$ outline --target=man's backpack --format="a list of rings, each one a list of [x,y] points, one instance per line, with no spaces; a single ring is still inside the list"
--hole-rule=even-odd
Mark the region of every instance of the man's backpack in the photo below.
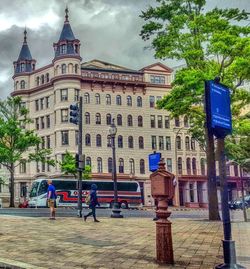
[[[90,193],[87,193],[85,199],[85,203],[86,205],[90,205],[91,199],[90,200],[91,196],[90,198]]]

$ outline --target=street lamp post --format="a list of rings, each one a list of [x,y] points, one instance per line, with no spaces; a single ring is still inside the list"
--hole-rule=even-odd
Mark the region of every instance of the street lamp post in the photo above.
[[[117,131],[117,129],[114,122],[114,118],[112,121],[112,123],[109,128],[109,133],[111,138],[112,154],[112,178],[114,185],[114,202],[113,204],[111,218],[123,218],[123,215],[121,215],[120,205],[118,202],[117,182],[116,161],[115,144],[115,139]]]

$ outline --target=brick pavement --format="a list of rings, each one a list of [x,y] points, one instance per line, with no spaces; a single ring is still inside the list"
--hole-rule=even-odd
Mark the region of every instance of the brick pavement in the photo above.
[[[36,218],[0,216],[0,268],[53,269],[65,268],[102,269],[120,269],[137,268],[150,269],[161,268],[206,269],[212,268],[223,261],[221,242],[223,235],[221,222],[212,222],[190,219],[173,219],[172,223],[174,250],[175,266],[159,265],[155,263],[155,224],[151,219],[141,218],[127,218],[121,219],[101,218],[101,223],[95,223],[89,219],[85,224],[81,219],[73,218],[59,218],[55,221],[50,221],[46,218]],[[236,242],[236,249],[239,263],[250,269],[250,224],[241,222],[233,223],[233,238]],[[3,264],[10,264],[5,268]]]

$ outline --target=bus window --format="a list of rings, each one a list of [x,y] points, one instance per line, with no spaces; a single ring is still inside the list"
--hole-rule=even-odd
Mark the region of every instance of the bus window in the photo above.
[[[130,183],[122,182],[118,182],[117,185],[118,190],[121,191],[131,191],[136,192],[138,188],[138,187],[137,183]]]
[[[38,195],[43,195],[41,194],[47,193],[48,185],[46,180],[42,180],[44,181],[41,181],[38,192]]]
[[[53,181],[53,185],[55,186],[56,190],[72,190],[76,189],[76,181],[65,181],[59,180],[61,181]]]
[[[39,182],[33,182],[30,193],[30,197],[36,197],[37,195],[38,188],[39,184]]]

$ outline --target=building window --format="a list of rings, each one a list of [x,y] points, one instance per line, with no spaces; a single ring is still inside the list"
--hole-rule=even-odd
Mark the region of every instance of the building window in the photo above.
[[[23,89],[25,89],[25,81],[23,80],[21,80],[20,84],[20,88]]]
[[[26,173],[26,160],[21,160],[20,163],[20,167],[19,165],[20,171],[21,174]]]
[[[150,117],[151,121],[151,128],[155,128],[155,115],[151,115]]]
[[[111,141],[112,142],[111,140],[111,136],[109,134],[107,137],[107,147],[111,147],[112,145]]]
[[[108,94],[106,96],[106,105],[111,105],[111,96],[112,95]]]
[[[191,141],[191,150],[195,150],[195,140],[192,136]]]
[[[169,116],[165,116],[165,128],[170,128],[170,117]]]
[[[157,149],[157,143],[156,136],[151,136],[151,139],[152,149],[155,150]]]
[[[191,183],[189,185],[190,201],[190,202],[194,202],[194,185],[195,184]]]
[[[180,122],[179,117],[175,117],[175,127],[180,127]]]
[[[39,130],[39,118],[37,118],[35,119],[36,123],[36,130]]]
[[[46,122],[47,128],[50,128],[50,115],[47,115],[46,118]]]
[[[49,73],[46,73],[46,81],[48,84],[49,80]]]
[[[153,108],[155,107],[155,97],[154,96],[150,96],[149,103],[150,103],[150,107]]]
[[[185,137],[185,142],[186,150],[190,150],[190,140],[188,136]]]
[[[127,119],[128,123],[127,121],[128,126],[133,126],[133,122],[132,115],[128,115]]]
[[[124,173],[124,161],[121,157],[119,160],[119,173]]]
[[[111,123],[112,119],[111,114],[107,114],[106,117],[106,123],[107,125],[111,125]]]
[[[140,161],[140,174],[145,174],[145,162],[142,158]]]
[[[41,117],[41,129],[44,129],[45,127],[44,117]]]
[[[62,74],[65,74],[66,72],[66,64],[62,64],[61,67]]]
[[[164,140],[163,136],[159,136],[159,150],[164,150]]]
[[[239,176],[238,169],[238,165],[236,163],[234,166],[234,174],[237,178]]]
[[[85,145],[87,146],[91,146],[91,138],[90,134],[86,134],[85,137]]]
[[[184,116],[184,127],[189,127],[189,123],[188,116]]]
[[[178,136],[176,138],[176,146],[178,150],[181,150],[181,138],[182,137]]]
[[[116,105],[122,105],[122,102],[121,97],[122,96],[118,95],[116,97]]]
[[[228,164],[226,164],[226,175],[229,176],[230,176],[230,165]]]
[[[46,136],[46,138],[47,144],[46,142],[47,146],[46,144],[48,150],[49,148],[50,150],[51,145],[50,140],[50,136]]]
[[[143,97],[139,96],[137,98],[137,107],[142,107],[142,98]]]
[[[60,54],[66,54],[67,52],[67,46],[64,44],[60,46]]]
[[[44,75],[42,75],[41,78],[41,84],[44,84],[45,80]]]
[[[101,147],[102,145],[102,141],[101,136],[102,135],[98,134],[96,136],[96,145],[97,147]]]
[[[75,131],[75,145],[79,145],[79,131]]]
[[[26,197],[27,195],[27,187],[26,182],[21,182],[20,185],[20,197]]]
[[[143,117],[142,116],[138,116],[138,127],[143,127]]]
[[[157,116],[158,120],[158,128],[162,128],[163,127],[162,124],[162,116],[160,115]]]
[[[118,137],[118,148],[123,148],[123,138],[120,134]]]
[[[166,136],[166,150],[171,150],[171,137],[170,136]]]
[[[98,173],[102,173],[103,171],[102,162],[102,158],[98,157],[97,160],[97,171]]]
[[[49,96],[45,98],[46,102],[46,108],[49,108]]]
[[[135,174],[135,166],[134,159],[131,158],[129,161],[130,165],[130,174],[133,175]]]
[[[178,157],[177,165],[178,167],[178,174],[182,174],[182,158],[180,157]]]
[[[25,72],[25,64],[23,63],[21,63],[20,67],[20,71],[23,72]]]
[[[100,113],[96,113],[96,124],[100,125],[101,123],[101,114]]]
[[[97,104],[101,104],[100,95],[101,94],[97,93],[95,95],[95,103]]]
[[[86,157],[86,165],[91,166],[91,157],[87,156],[89,157]]]
[[[80,91],[79,89],[74,89],[74,100],[75,102],[79,101],[79,97]]]
[[[90,114],[91,113],[87,112],[85,114],[85,124],[90,124]]]
[[[206,174],[205,167],[205,159],[203,158],[201,158],[201,164],[200,162],[201,166],[201,175],[205,175]]]
[[[128,138],[128,148],[133,148],[134,147],[133,142],[133,138],[134,137],[130,136]]]
[[[112,158],[109,157],[108,160],[108,172],[111,173],[112,173],[112,171],[113,163]]]
[[[140,149],[144,149],[144,140],[142,136],[139,136],[138,140],[139,148]]]
[[[43,110],[44,108],[44,98],[41,98],[40,101],[40,109]]]
[[[90,102],[90,97],[89,93],[85,93],[84,96],[84,102],[85,104],[89,104]]]
[[[127,96],[127,106],[132,106],[132,97],[131,96]]]
[[[171,158],[167,158],[167,171],[172,172],[172,159]]]
[[[191,175],[191,162],[190,158],[187,158],[186,163],[187,174],[190,175]]]
[[[38,111],[39,111],[39,100],[35,100],[35,110]]]
[[[196,160],[196,158],[193,158],[192,161],[193,176],[194,175],[198,174],[197,173]]]
[[[61,101],[68,101],[68,89],[61,89]]]
[[[50,157],[47,157],[47,172],[50,172],[50,164],[48,162],[50,159]]]
[[[79,73],[78,72],[78,64],[75,64],[74,67],[75,74]],[[76,54],[78,50],[78,48],[77,44],[75,47],[76,49]]]
[[[61,135],[62,145],[69,145],[69,131],[61,131]]]
[[[36,85],[39,86],[40,82],[40,78],[38,77],[36,77]]]
[[[165,77],[163,76],[151,75],[150,78],[150,82],[153,84],[165,84]]]
[[[61,121],[62,123],[67,122],[68,122],[68,109],[61,109]]]
[[[41,148],[44,149],[45,147],[45,137],[41,137],[41,142],[42,140],[41,144]]]
[[[117,117],[117,124],[118,126],[122,126],[122,115],[118,114]]]

